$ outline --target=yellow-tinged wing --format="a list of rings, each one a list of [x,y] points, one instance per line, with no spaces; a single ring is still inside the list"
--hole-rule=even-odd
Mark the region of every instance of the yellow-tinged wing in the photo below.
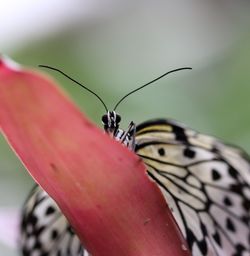
[[[137,126],[136,139],[136,152],[143,160],[147,166],[149,175],[159,186],[184,236],[187,240],[193,255],[217,255],[221,256],[238,255],[250,255],[250,162],[246,154],[241,150],[235,147],[227,145],[215,138],[201,134],[178,123],[172,120],[160,119],[146,122]]]

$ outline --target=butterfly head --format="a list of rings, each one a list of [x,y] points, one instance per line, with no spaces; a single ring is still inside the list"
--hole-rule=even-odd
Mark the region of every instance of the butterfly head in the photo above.
[[[121,120],[121,116],[114,111],[107,111],[107,113],[106,114],[102,116],[102,121],[104,128],[104,129],[108,134],[112,135],[116,134],[116,133],[119,128],[119,124]]]

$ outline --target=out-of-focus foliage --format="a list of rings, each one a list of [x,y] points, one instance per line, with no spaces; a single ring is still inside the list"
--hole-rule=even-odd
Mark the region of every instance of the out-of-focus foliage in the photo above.
[[[194,71],[183,71],[169,76],[131,96],[118,107],[118,111],[122,116],[123,120],[122,124],[125,129],[131,120],[138,123],[151,118],[162,117],[168,117],[178,120],[195,129],[215,136],[244,148],[250,153],[250,117],[248,113],[250,106],[250,74],[249,70],[250,56],[250,35],[249,31],[250,19],[249,13],[250,5],[247,1],[184,1],[129,1],[125,4],[121,2],[115,2],[110,0],[101,5],[96,16],[92,10],[92,16],[87,19],[78,18],[71,25],[62,27],[53,33],[37,38],[31,38],[30,43],[18,48],[8,49],[7,53],[18,62],[36,68],[38,64],[47,64],[61,69],[99,94],[110,108],[127,92],[158,76],[171,69],[184,66],[192,66]],[[16,206],[20,207],[28,191],[32,186],[33,182],[1,136],[0,143],[1,178],[0,183],[0,206]],[[67,92],[85,113],[94,121],[101,126],[100,118],[104,112],[102,105],[89,93],[58,74],[43,69],[57,79]],[[55,21],[52,16],[47,17],[44,12],[44,19],[50,19],[51,27]],[[0,247],[0,253],[2,254],[4,247]],[[3,252],[7,256],[12,253]]]

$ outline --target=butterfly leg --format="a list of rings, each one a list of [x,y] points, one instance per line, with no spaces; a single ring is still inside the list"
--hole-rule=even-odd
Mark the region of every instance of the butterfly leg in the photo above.
[[[120,139],[120,142],[129,148],[130,150],[134,151],[135,147],[135,139],[136,127],[135,123],[131,121],[131,123],[130,123],[128,128],[126,132],[124,132],[124,133]]]

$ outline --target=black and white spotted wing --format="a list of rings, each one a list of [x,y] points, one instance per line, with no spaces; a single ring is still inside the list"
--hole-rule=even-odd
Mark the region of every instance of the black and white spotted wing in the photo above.
[[[144,161],[148,168],[148,173],[153,180],[157,182],[184,236],[187,240],[193,255],[198,256],[210,255],[227,256],[250,255],[250,162],[247,156],[240,149],[226,145],[214,138],[206,135],[200,134],[173,121],[163,119],[146,122],[137,126],[136,139],[136,152]]]
[[[78,238],[61,212],[54,200],[50,198],[46,192],[36,186],[31,192],[24,206],[22,214],[21,233],[20,244],[23,256],[90,256],[81,244]]]
[[[210,255],[221,256],[237,256],[242,255],[249,256],[250,230],[250,162],[241,150],[224,144],[215,138],[198,133],[170,120],[162,119],[143,123],[137,127],[136,136],[136,152],[144,161],[148,168],[148,174],[159,186],[184,236],[187,240],[193,255],[198,256]],[[41,255],[46,256],[85,256],[89,255],[81,245],[79,240],[53,200],[37,186],[27,201],[23,210],[22,233],[21,248],[25,256]]]

